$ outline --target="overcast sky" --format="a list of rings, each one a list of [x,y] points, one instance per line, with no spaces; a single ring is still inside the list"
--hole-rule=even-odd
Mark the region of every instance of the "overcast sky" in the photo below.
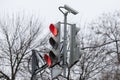
[[[59,21],[62,21],[63,20],[63,16],[61,12],[58,9],[59,6],[64,6],[64,4],[66,4],[78,11],[79,13],[78,15],[74,15],[70,14],[68,15],[68,19],[70,22],[77,23],[81,21],[79,20],[88,20],[88,21],[95,18],[104,12],[111,12],[115,10],[119,10],[120,8],[120,0],[0,0],[0,14],[9,13],[7,12],[12,13],[21,13],[25,12],[25,13],[38,15],[41,19],[41,20],[47,24],[52,23]]]

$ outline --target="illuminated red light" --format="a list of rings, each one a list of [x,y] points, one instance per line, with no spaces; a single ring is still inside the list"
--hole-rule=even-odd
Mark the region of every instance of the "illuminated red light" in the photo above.
[[[52,65],[51,58],[46,54],[45,53],[44,58],[46,62],[49,67]]]
[[[55,24],[50,24],[50,28],[49,26],[50,30],[54,36],[57,36],[58,32],[57,28],[53,25]]]

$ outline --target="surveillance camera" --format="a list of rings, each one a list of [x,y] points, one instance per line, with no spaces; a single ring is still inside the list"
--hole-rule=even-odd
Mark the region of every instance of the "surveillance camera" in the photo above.
[[[72,8],[67,5],[64,5],[64,8],[69,11],[75,15],[79,13],[78,12]]]

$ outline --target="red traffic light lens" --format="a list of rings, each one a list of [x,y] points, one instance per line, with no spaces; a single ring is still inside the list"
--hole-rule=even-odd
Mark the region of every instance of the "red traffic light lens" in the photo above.
[[[50,56],[49,57],[46,53],[44,56],[44,58],[48,66],[50,67],[52,64]]]
[[[58,32],[57,28],[52,24],[50,24],[50,28],[49,26],[50,30],[54,36],[57,36]]]

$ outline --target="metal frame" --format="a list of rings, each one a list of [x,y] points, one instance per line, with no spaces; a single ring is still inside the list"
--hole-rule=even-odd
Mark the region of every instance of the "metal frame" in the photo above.
[[[78,12],[67,5],[64,5],[64,7],[62,6],[59,7],[59,10],[63,13],[64,17],[64,36],[63,47],[64,45],[63,50],[63,63],[64,73],[63,74],[66,78],[67,74],[66,76],[66,70],[68,65],[67,64],[67,23],[68,25],[67,21],[67,17],[68,13],[71,13],[75,15],[79,13]],[[65,9],[66,11],[65,13],[62,9]]]

